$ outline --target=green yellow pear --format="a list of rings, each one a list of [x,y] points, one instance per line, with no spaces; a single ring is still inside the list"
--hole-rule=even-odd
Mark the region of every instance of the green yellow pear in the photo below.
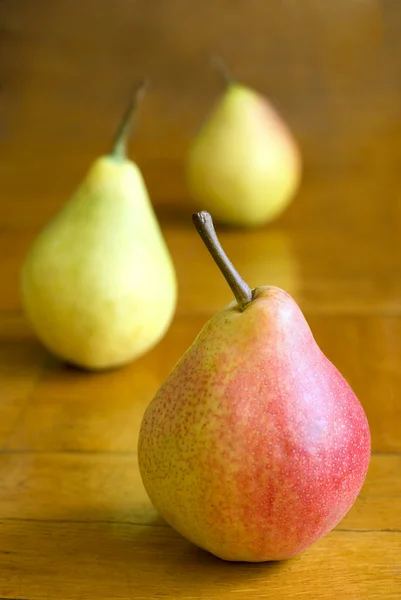
[[[186,178],[189,192],[197,209],[203,209],[213,213],[214,220],[230,226],[251,227],[261,226],[277,218],[288,206],[294,198],[301,181],[302,165],[301,154],[296,141],[288,126],[269,101],[262,94],[232,79],[224,64],[220,60],[218,64],[225,75],[226,87],[197,134],[191,142],[186,159]]]
[[[143,177],[137,165],[126,157],[126,141],[138,102],[145,89],[144,83],[132,98],[117,134],[114,146],[110,154],[97,158],[90,167],[84,179],[70,199],[41,232],[30,249],[22,266],[21,281],[21,302],[26,315],[38,337],[49,350],[64,361],[88,370],[96,370],[120,366],[137,358],[153,347],[162,337],[168,328],[175,310],[177,294],[175,270],[150,200]]]

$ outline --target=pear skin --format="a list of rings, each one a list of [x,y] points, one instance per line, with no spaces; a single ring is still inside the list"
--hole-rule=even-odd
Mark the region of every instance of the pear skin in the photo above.
[[[186,159],[186,178],[189,192],[196,206],[212,213],[215,220],[230,226],[251,227],[261,226],[279,217],[293,200],[300,185],[302,168],[301,154],[292,132],[274,107],[262,94],[229,78],[225,91],[215,104],[198,133],[191,142]]]
[[[290,295],[276,286],[261,286],[251,292],[239,277],[235,283],[233,272],[228,273],[227,261],[225,274],[237,298],[210,319],[163,383],[145,412],[139,435],[138,450],[139,466],[145,488],[154,506],[168,523],[190,541],[220,558],[231,561],[260,562],[287,559],[301,553],[336,526],[352,506],[366,477],[370,459],[370,430],[363,407],[345,379],[319,348],[299,307]]]
[[[174,313],[177,295],[177,287],[174,267],[151,204],[143,178],[137,165],[125,157],[125,141],[135,102],[127,112],[112,152],[95,160],[74,194],[36,238],[23,264],[21,276],[21,299],[25,313],[35,332],[48,349],[63,360],[83,368],[94,370],[120,366],[137,358],[155,345],[166,332]]]

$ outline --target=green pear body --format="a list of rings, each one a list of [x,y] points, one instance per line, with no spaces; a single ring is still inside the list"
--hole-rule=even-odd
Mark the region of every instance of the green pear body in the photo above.
[[[167,330],[174,313],[177,293],[175,271],[147,193],[146,187],[138,167],[132,161],[104,155],[95,161],[80,186],[58,214],[50,221],[34,242],[23,264],[21,282],[21,297],[24,310],[37,335],[48,349],[63,360],[84,368],[97,369],[115,367],[136,359],[157,343]]]
[[[189,191],[198,209],[209,211],[215,220],[229,225],[250,227],[263,225],[279,216],[291,202],[299,186],[301,175],[301,156],[296,143],[288,127],[267,100],[260,94],[240,84],[232,83],[217,103],[190,146],[186,163],[186,174]]]

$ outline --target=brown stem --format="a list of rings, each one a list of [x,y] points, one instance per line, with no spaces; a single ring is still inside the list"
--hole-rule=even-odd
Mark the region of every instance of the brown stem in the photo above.
[[[230,287],[236,299],[241,310],[243,311],[247,305],[251,302],[253,298],[252,291],[248,285],[242,279],[227,256],[220,243],[216,233],[211,215],[205,211],[201,211],[192,215],[193,222],[199,234]]]
[[[213,66],[220,74],[223,78],[226,84],[230,85],[234,83],[234,79],[226,63],[223,58],[218,55],[213,54],[211,57],[211,62]]]
[[[136,113],[139,103],[149,86],[149,79],[144,79],[135,89],[129,101],[122,119],[118,128],[110,155],[116,158],[122,159],[126,157],[126,147],[129,134],[130,133],[134,117]]]

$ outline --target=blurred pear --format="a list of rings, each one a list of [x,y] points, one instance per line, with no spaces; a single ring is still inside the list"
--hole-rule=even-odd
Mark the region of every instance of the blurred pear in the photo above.
[[[261,226],[277,218],[288,206],[295,196],[301,180],[301,155],[297,144],[288,126],[267,98],[253,89],[233,80],[222,60],[218,59],[218,65],[225,75],[226,88],[190,145],[186,161],[186,177],[189,191],[197,208],[211,212],[215,221],[234,226],[249,227]]]
[[[94,161],[82,182],[66,204],[37,237],[23,264],[21,282],[21,297],[24,310],[37,335],[48,349],[63,360],[86,369],[101,369],[115,367],[136,359],[154,346],[166,332],[175,311],[177,287],[174,267],[154,212],[140,169],[126,155],[126,142],[137,103],[145,88],[143,85],[132,98],[118,132],[112,152]]]

